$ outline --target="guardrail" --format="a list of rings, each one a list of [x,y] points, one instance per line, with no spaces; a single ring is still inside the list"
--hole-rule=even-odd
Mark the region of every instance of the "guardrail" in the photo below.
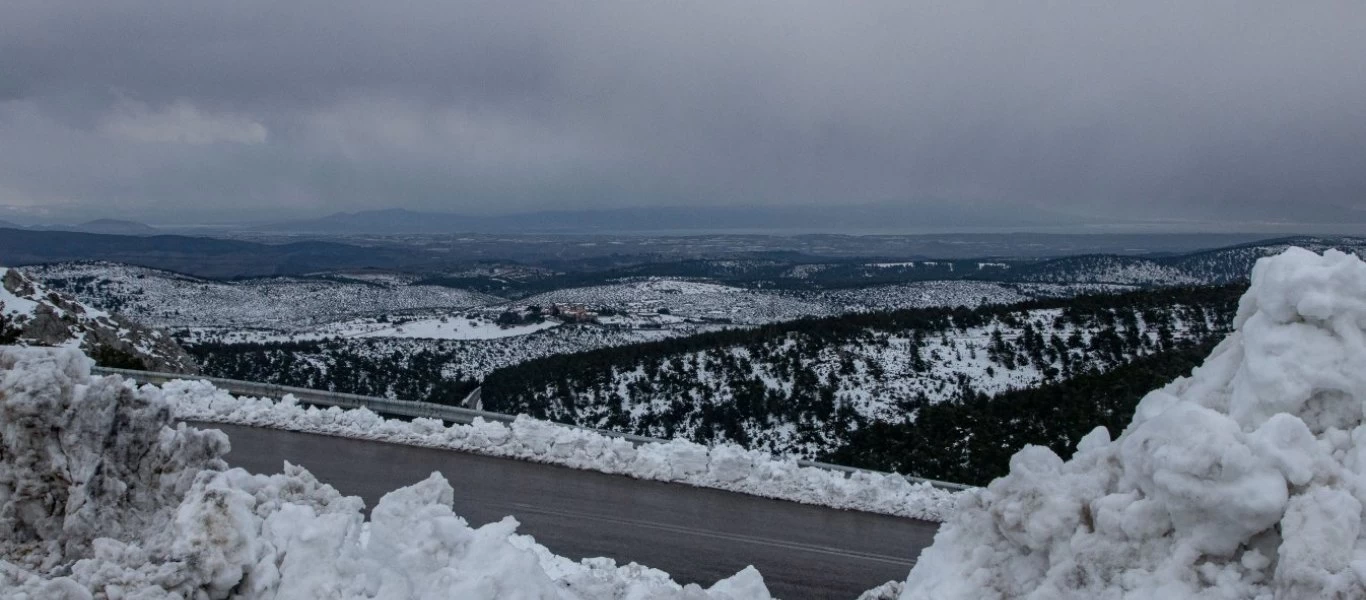
[[[430,418],[452,423],[471,424],[476,417],[488,421],[512,423],[517,417],[507,414],[418,401],[410,401],[223,378],[103,367],[92,367],[92,373],[103,375],[118,375],[141,383],[162,384],[175,380],[203,380],[236,395],[278,398],[293,394],[300,402],[325,406],[335,406],[347,409],[366,408],[376,413],[409,418]],[[662,439],[560,423],[553,423],[560,426],[590,431],[606,436],[624,439],[636,445],[669,442]],[[853,474],[861,472],[867,473],[888,474],[883,472],[807,460],[799,460],[798,465]],[[902,476],[913,483],[926,483],[938,488],[955,491],[969,489],[973,486],[922,478]]]

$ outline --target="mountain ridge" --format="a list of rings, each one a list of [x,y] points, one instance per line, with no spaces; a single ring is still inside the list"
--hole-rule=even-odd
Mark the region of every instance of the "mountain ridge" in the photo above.
[[[282,231],[343,234],[454,233],[673,231],[772,230],[862,230],[916,229],[957,226],[993,227],[1081,224],[1079,219],[1044,211],[1028,217],[1007,219],[976,205],[940,202],[915,204],[877,203],[848,206],[633,207],[604,209],[534,211],[501,215],[481,215],[389,209],[335,213],[319,218],[288,221],[255,227],[261,231]]]

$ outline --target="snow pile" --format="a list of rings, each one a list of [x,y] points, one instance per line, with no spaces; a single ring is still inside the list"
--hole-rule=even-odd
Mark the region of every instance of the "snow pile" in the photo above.
[[[388,420],[366,409],[321,408],[301,405],[292,395],[280,400],[234,396],[206,382],[181,380],[167,383],[161,388],[180,419],[238,424],[399,443],[540,462],[652,480],[669,481],[803,503],[941,521],[953,510],[956,494],[922,483],[912,483],[899,475],[861,472],[851,474],[800,465],[796,459],[730,445],[710,447],[682,440],[636,446],[624,439],[520,416],[511,424],[478,420],[468,425],[446,425],[437,419]]]
[[[220,457],[229,449],[223,433],[176,426],[162,392],[153,386],[136,389],[116,377],[90,378],[90,361],[73,350],[6,348],[0,351],[0,530],[0,597],[21,599],[156,598],[238,599],[293,598],[523,598],[744,599],[769,597],[761,577],[751,567],[705,591],[696,585],[680,586],[662,572],[632,564],[620,568],[610,559],[569,560],[552,554],[529,537],[516,535],[514,518],[473,529],[451,511],[454,489],[438,475],[383,497],[367,523],[360,499],[342,496],[301,468],[287,465],[282,475],[255,475],[226,467]]]
[[[911,572],[902,600],[973,598],[1126,598],[1130,599],[1225,598],[1366,598],[1366,538],[1361,526],[1366,489],[1366,265],[1350,254],[1293,249],[1258,262],[1235,321],[1236,330],[1194,373],[1144,397],[1128,430],[1112,442],[1102,428],[1082,439],[1074,459],[1064,462],[1046,448],[1027,447],[1012,458],[1010,474],[968,495]]]

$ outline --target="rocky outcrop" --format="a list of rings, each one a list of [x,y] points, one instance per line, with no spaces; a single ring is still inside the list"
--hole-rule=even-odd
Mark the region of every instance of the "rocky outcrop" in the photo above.
[[[18,270],[0,267],[0,343],[42,346],[70,346],[79,348],[105,366],[123,367],[192,374],[198,373],[198,367],[192,358],[165,332],[139,325],[122,317],[87,306],[68,296],[48,290]]]

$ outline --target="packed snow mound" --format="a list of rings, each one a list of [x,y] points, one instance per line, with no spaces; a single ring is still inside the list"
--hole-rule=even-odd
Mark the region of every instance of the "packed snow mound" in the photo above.
[[[0,597],[20,599],[158,598],[235,599],[331,598],[436,599],[745,599],[770,597],[759,573],[750,567],[708,589],[676,584],[664,572],[601,558],[575,562],[552,554],[529,537],[517,535],[513,517],[474,529],[451,511],[454,489],[439,475],[383,496],[367,522],[361,499],[343,496],[299,467],[287,465],[282,475],[256,475],[227,467],[221,458],[230,448],[225,434],[176,425],[162,391],[154,386],[135,388],[117,377],[91,378],[91,361],[73,349],[0,348],[0,530]]]
[[[968,493],[912,571],[901,596],[903,600],[1034,598],[1117,599],[1366,598],[1366,539],[1361,528],[1366,487],[1366,262],[1332,249],[1321,255],[1294,248],[1257,262],[1235,320],[1235,331],[1190,375],[1144,397],[1129,427],[1114,441],[1100,427],[1080,441],[1075,457],[1066,462],[1044,447],[1027,447],[1012,457],[1010,473],[983,489]]]
[[[18,270],[0,267],[0,344],[16,344],[78,347],[88,353],[141,363],[140,367],[164,372],[197,373],[198,367],[188,353],[165,332],[141,326],[119,316],[96,309],[67,295],[54,292]]]

